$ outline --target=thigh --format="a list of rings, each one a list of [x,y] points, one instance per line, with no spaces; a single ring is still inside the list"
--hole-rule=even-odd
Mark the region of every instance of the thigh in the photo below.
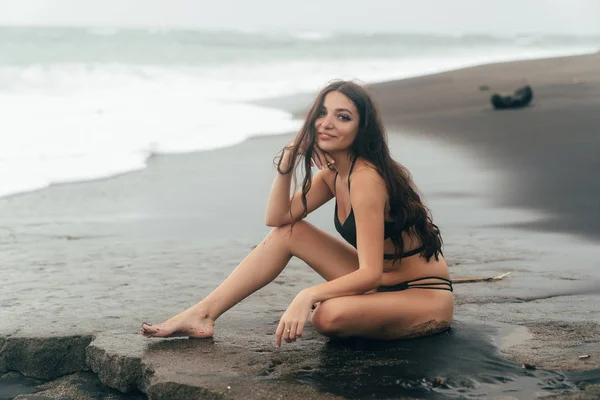
[[[396,339],[422,336],[442,331],[448,328],[453,318],[453,294],[447,291],[423,289],[408,289],[403,291],[367,294],[334,298],[322,302],[312,314],[312,325],[318,331],[326,335],[343,337],[356,336],[378,339]]]
[[[299,258],[305,262],[325,279],[328,281],[341,277],[357,270],[359,266],[358,261],[358,255],[356,249],[347,243],[306,221],[303,220],[298,222],[290,230],[290,225],[276,228],[270,233],[280,236],[286,240],[287,246],[291,254]]]

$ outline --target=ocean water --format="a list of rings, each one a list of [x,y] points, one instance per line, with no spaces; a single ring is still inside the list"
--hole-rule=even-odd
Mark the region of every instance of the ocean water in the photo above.
[[[600,50],[600,37],[536,36],[497,37],[482,35],[447,36],[388,33],[371,34],[308,32],[244,32],[38,28],[0,28],[0,196],[43,188],[51,184],[100,178],[144,168],[148,157],[154,153],[174,153],[213,149],[238,143],[253,135],[278,134],[298,129],[300,123],[284,111],[252,105],[253,100],[316,90],[335,78],[354,79],[368,83],[421,75],[491,62],[591,53]]]

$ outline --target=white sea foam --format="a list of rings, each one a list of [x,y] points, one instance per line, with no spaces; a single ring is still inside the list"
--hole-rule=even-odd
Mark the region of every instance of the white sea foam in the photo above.
[[[314,58],[306,48],[300,56],[278,54],[271,59],[258,59],[254,56],[230,60],[220,47],[212,47],[213,56],[204,54],[203,62],[191,62],[188,58],[178,62],[108,62],[72,61],[77,55],[53,53],[59,55],[60,60],[0,64],[0,196],[41,188],[54,183],[96,179],[143,168],[150,153],[172,153],[214,149],[235,144],[257,134],[278,134],[297,130],[301,124],[284,111],[247,104],[251,100],[317,90],[332,79],[341,78],[372,82],[409,77],[491,62],[592,52],[591,48],[548,49],[503,47],[444,50],[417,55],[403,54],[392,57],[357,56]],[[320,42],[336,39],[328,35],[311,35],[300,38],[302,43]],[[110,36],[93,34],[94,39],[111,40],[122,32],[110,32]],[[142,35],[134,40],[152,40]]]
[[[307,31],[300,31],[302,32],[297,32],[292,34],[292,36],[299,39],[313,41],[317,41],[332,38],[333,34],[329,32]]]

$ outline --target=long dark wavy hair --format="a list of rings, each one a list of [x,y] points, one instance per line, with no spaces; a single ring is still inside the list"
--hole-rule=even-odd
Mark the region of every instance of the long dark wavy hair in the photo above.
[[[299,164],[301,157],[300,148],[305,143],[305,151],[303,164],[304,176],[302,184],[302,202],[304,206],[304,212],[293,224],[307,216],[307,202],[306,197],[311,187],[312,176],[311,161],[316,140],[316,132],[315,123],[327,94],[334,91],[342,93],[353,102],[360,116],[358,133],[349,150],[349,157],[353,159],[357,157],[365,160],[374,167],[385,182],[389,198],[389,215],[394,224],[396,234],[391,237],[395,247],[395,260],[402,258],[404,251],[404,245],[401,233],[405,231],[419,238],[423,245],[421,255],[429,261],[431,257],[438,259],[443,244],[439,228],[432,222],[431,213],[421,200],[410,174],[406,168],[392,159],[388,146],[386,133],[377,107],[370,94],[363,86],[351,81],[336,80],[330,83],[320,91],[313,103],[292,148],[291,161],[287,170],[280,170],[282,157],[276,158],[275,162],[278,172],[284,174],[291,173]]]

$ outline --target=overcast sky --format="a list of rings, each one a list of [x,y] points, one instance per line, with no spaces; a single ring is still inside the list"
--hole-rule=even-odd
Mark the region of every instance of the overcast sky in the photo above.
[[[117,26],[182,27],[255,30],[260,29],[325,31],[330,30],[377,31],[400,31],[450,33],[478,32],[511,34],[532,32],[549,33],[600,34],[600,0],[345,0],[118,0],[0,0],[0,25]]]

